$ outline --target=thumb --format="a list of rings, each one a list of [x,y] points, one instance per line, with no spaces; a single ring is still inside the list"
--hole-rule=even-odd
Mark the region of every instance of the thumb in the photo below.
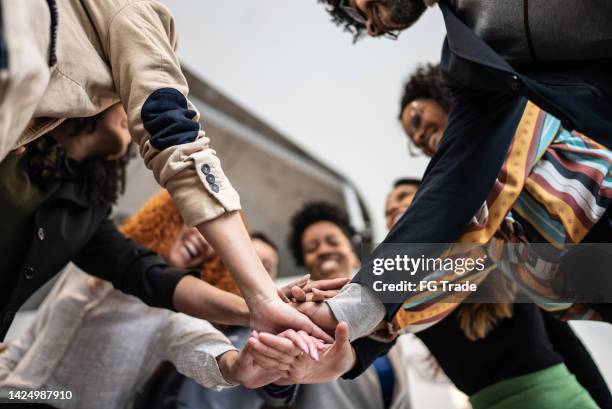
[[[337,326],[335,332],[335,340],[334,344],[336,345],[340,345],[346,343],[350,343],[349,334],[349,328],[347,323],[345,322],[340,322]]]

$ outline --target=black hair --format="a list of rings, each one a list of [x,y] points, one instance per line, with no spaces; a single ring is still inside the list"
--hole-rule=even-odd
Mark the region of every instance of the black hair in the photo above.
[[[351,17],[340,7],[342,0],[318,0],[318,2],[327,5],[326,10],[331,15],[333,23],[341,27],[343,27],[344,31],[351,33],[353,36],[353,42],[355,42],[364,36],[367,31],[365,25],[357,22]]]
[[[257,231],[250,234],[251,239],[257,239],[262,241],[270,246],[278,253],[278,251],[279,251],[277,246],[267,235],[262,232]]]
[[[420,187],[421,183],[421,179],[411,178],[401,178],[396,180],[393,184],[393,189],[397,188],[398,186],[407,185],[411,185],[415,186]]]
[[[79,162],[68,157],[65,151],[49,133],[39,139],[29,144],[26,155],[28,173],[32,181],[40,186],[46,186],[57,183],[63,183],[67,181],[77,181],[89,204],[95,206],[106,204],[115,204],[120,194],[124,192],[126,180],[126,167],[132,155],[128,153],[119,159],[109,160],[99,157],[92,157]],[[69,136],[73,137],[85,133],[95,132],[104,112],[95,116],[86,118],[71,119]]]
[[[424,1],[420,0],[377,0],[381,3],[390,8],[393,16],[397,16],[398,21],[403,21],[403,29],[410,27],[421,17],[427,8]],[[332,18],[332,22],[341,27],[346,31],[353,35],[353,42],[357,41],[365,35],[367,29],[365,25],[356,21],[342,9],[341,5],[344,0],[317,0],[321,3],[328,5],[326,9]],[[397,38],[399,30],[388,33],[392,38]]]
[[[292,218],[291,223],[291,230],[288,239],[288,245],[295,260],[298,265],[304,265],[304,260],[302,248],[302,238],[305,231],[309,226],[322,221],[328,221],[338,226],[351,243],[354,253],[358,254],[354,248],[354,238],[356,235],[356,231],[350,224],[348,217],[344,211],[332,204],[321,201],[306,203]]]
[[[399,119],[401,119],[404,109],[412,102],[417,99],[433,99],[448,113],[451,107],[451,100],[448,88],[444,85],[440,70],[439,65],[428,64],[419,66],[415,72],[410,77],[404,85],[403,95],[401,99],[400,106]]]

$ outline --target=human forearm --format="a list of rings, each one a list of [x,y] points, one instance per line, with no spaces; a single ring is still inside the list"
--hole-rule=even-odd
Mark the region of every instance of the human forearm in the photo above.
[[[185,276],[178,284],[174,293],[174,303],[175,309],[188,315],[220,324],[244,326],[249,326],[249,310],[243,298],[228,292],[219,289],[199,279],[192,276]]]
[[[248,303],[255,302],[261,299],[272,299],[277,297],[277,291],[269,275],[264,268],[255,251],[248,233],[238,212],[231,212],[212,220],[208,221],[197,226],[200,231],[206,238],[225,263]]]

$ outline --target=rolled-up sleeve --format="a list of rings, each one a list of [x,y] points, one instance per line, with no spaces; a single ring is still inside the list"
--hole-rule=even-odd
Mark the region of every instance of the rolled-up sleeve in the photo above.
[[[158,183],[169,191],[177,205],[185,222],[192,226],[208,221],[228,212],[240,209],[239,196],[225,175],[217,156],[199,123],[200,114],[188,98],[188,86],[175,53],[176,37],[173,17],[167,8],[157,1],[138,1],[123,7],[110,19],[107,36],[103,40],[117,90],[128,114],[130,132],[140,148],[140,152],[147,167],[151,169]]]
[[[160,340],[157,344],[157,349],[162,360],[172,362],[179,372],[192,379],[204,387],[220,390],[224,388],[235,386],[224,379],[217,362],[217,357],[229,351],[236,350],[233,344],[219,331],[212,326],[209,322],[191,317],[181,313],[173,313],[168,320]]]

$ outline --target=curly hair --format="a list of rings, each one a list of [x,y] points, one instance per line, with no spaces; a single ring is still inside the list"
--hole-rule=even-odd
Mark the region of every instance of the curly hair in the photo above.
[[[29,144],[27,151],[27,167],[31,180],[40,186],[57,183],[63,183],[67,181],[76,181],[92,207],[104,204],[115,204],[119,196],[124,192],[126,181],[126,167],[132,155],[129,153],[116,160],[107,160],[100,157],[92,157],[79,162],[68,157],[65,151],[55,140],[51,135],[48,134]],[[103,112],[95,116],[86,118],[71,119],[69,136],[73,137],[81,134],[95,131],[104,113]]]
[[[298,265],[303,266],[304,262],[302,247],[302,238],[304,233],[309,226],[322,221],[328,221],[338,226],[354,247],[354,240],[357,231],[351,226],[347,216],[341,209],[334,205],[323,201],[306,203],[292,218],[291,223],[291,230],[288,239],[288,245],[295,260]],[[354,248],[355,254],[359,254]]]
[[[120,231],[127,237],[135,241],[140,245],[151,249],[163,258],[168,259],[172,246],[184,223],[177,207],[167,190],[162,190],[150,199],[120,227]],[[216,253],[213,258],[205,262],[201,267],[201,279],[218,288],[238,295],[242,294],[220,257]]]
[[[390,9],[392,14],[399,21],[403,21],[402,29],[387,33],[392,38],[396,39],[400,31],[413,25],[422,15],[426,9],[426,2],[417,0],[377,0]],[[352,34],[354,43],[366,35],[367,29],[365,25],[355,20],[343,10],[342,6],[343,0],[318,0],[318,2],[327,5],[326,11],[332,16],[332,22],[341,27],[346,31]]]
[[[343,0],[318,0],[318,2],[327,5],[326,9],[332,18],[332,22],[337,25],[343,27],[344,31],[351,33],[353,36],[353,43],[364,37],[367,30],[365,25],[357,22],[352,18],[340,7]]]
[[[447,87],[443,84],[439,64],[426,64],[418,67],[405,84],[400,104],[399,119],[401,120],[402,114],[407,105],[417,99],[433,99],[448,113],[451,107],[451,99]]]

